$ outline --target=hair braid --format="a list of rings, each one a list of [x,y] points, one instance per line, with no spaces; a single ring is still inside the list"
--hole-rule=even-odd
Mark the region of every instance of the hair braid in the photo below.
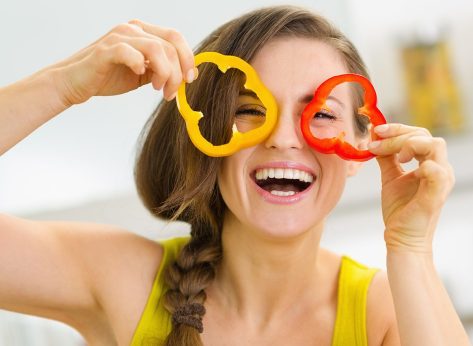
[[[214,280],[216,267],[220,261],[222,256],[221,242],[219,232],[213,232],[208,225],[198,225],[192,229],[190,242],[184,246],[175,262],[168,267],[165,280],[168,290],[165,296],[165,307],[173,317],[173,328],[165,342],[165,346],[178,346],[185,345],[198,346],[203,345],[199,333],[203,331],[202,318],[205,312],[203,307],[206,297],[205,288]]]

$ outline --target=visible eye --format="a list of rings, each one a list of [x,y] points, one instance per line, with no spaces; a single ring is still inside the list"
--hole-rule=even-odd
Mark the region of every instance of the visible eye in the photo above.
[[[336,121],[338,118],[337,116],[330,112],[326,110],[322,109],[314,115],[313,119],[328,120],[332,121]]]
[[[234,123],[236,127],[239,132],[244,133],[255,129],[261,126],[265,123],[266,117],[266,109],[258,104],[242,104],[236,111],[234,117]]]
[[[255,105],[250,105],[252,106],[242,106],[236,110],[235,115],[237,116],[253,116],[264,117],[267,110],[263,107]]]

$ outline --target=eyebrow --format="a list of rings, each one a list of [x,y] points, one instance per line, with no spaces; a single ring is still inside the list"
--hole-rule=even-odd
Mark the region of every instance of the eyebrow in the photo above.
[[[245,89],[241,89],[239,92],[239,96],[247,96],[255,98],[259,98],[256,94],[256,93],[251,90]]]
[[[241,89],[239,92],[239,96],[245,96],[252,97],[258,99],[260,98],[256,95],[256,93],[251,90],[245,89]],[[307,94],[302,97],[297,101],[300,103],[307,104],[313,99],[314,95],[312,94]],[[345,108],[345,104],[339,99],[335,96],[329,95],[326,99],[331,100],[337,103],[343,108]]]
[[[313,99],[314,95],[315,94],[308,94],[302,97],[298,100],[300,103],[307,104]],[[337,103],[343,108],[345,108],[345,105],[341,100],[334,96],[330,95],[326,98],[329,100],[331,100]]]

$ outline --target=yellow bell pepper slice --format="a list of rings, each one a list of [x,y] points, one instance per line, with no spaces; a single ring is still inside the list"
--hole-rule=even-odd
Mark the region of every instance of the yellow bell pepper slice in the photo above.
[[[186,93],[186,84],[184,81],[179,87],[176,98],[177,106],[186,123],[187,132],[193,144],[201,151],[207,155],[213,157],[219,157],[231,155],[241,149],[256,145],[268,137],[274,128],[277,122],[277,104],[272,94],[261,81],[252,66],[239,57],[221,54],[216,52],[204,52],[195,56],[195,67],[203,63],[214,63],[224,73],[230,68],[236,68],[242,71],[246,76],[245,88],[254,92],[260,100],[266,109],[265,121],[261,126],[244,133],[238,131],[235,125],[232,127],[233,134],[229,142],[222,145],[214,145],[208,141],[203,137],[198,124],[200,119],[204,116],[202,112],[194,111],[187,102]]]

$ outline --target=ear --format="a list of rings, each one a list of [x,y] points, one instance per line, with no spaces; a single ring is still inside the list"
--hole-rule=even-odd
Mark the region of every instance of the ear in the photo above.
[[[347,171],[347,176],[350,177],[355,176],[361,168],[363,166],[363,162],[355,161],[350,161],[348,162]],[[357,136],[355,145],[357,149],[362,150],[366,150],[370,141],[370,136],[368,135],[363,137],[359,137]]]

